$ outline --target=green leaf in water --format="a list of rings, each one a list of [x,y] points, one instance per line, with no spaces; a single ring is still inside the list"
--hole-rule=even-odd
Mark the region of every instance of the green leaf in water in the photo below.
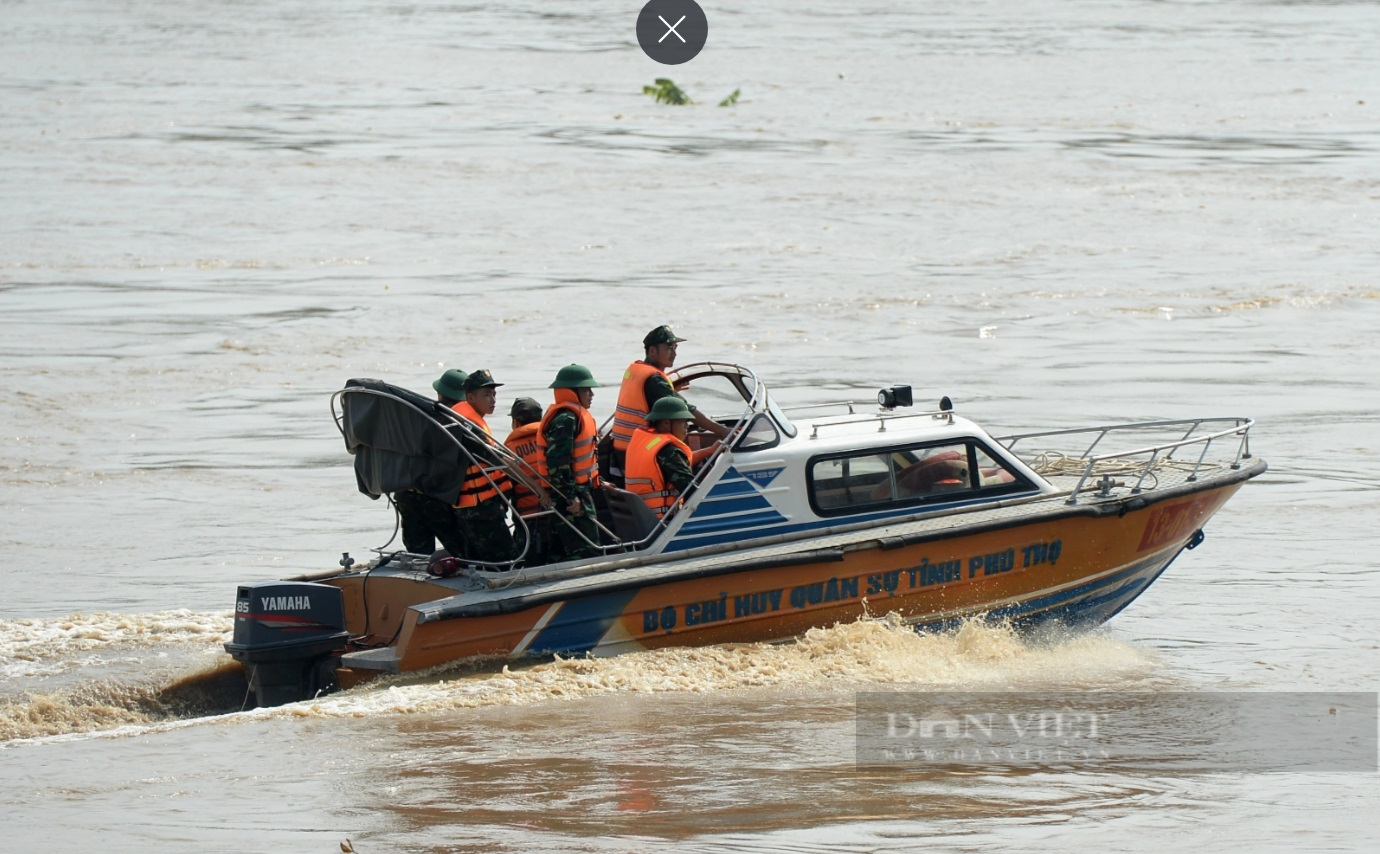
[[[682,90],[669,78],[657,78],[654,85],[643,86],[643,92],[653,96],[658,103],[665,103],[673,105],[684,105],[693,103],[689,96]]]

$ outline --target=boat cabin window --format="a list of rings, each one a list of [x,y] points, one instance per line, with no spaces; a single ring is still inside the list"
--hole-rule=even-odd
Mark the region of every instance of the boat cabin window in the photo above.
[[[778,430],[786,436],[793,438],[798,432],[796,427],[777,404],[774,398],[762,387],[762,391],[765,396],[765,408],[775,423]],[[754,377],[744,376],[741,381],[746,399],[750,399],[758,390],[758,385]]]
[[[949,501],[978,494],[985,496],[1018,491],[1033,486],[1019,474],[1009,469],[977,442],[969,440],[933,445],[907,447],[827,456],[812,461],[809,474],[810,502],[820,515],[838,515],[866,510],[872,511],[888,507]]]
[[[768,396],[767,401],[767,410],[785,435],[793,438],[797,433],[797,428],[777,405],[774,398]]]
[[[734,448],[735,452],[748,452],[768,449],[777,446],[780,440],[780,434],[772,420],[764,414],[758,414],[753,419],[745,433]]]

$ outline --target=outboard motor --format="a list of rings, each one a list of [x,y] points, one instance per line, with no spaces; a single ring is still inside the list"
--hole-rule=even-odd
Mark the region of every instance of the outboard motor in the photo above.
[[[246,666],[257,706],[268,707],[310,698],[335,687],[332,653],[344,646],[350,634],[344,629],[343,595],[339,588],[317,583],[271,581],[238,586],[233,640],[223,646],[232,657]]]

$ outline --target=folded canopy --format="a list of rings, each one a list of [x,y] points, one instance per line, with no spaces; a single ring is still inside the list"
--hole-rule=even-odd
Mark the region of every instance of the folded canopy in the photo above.
[[[355,458],[354,465],[359,491],[377,500],[381,494],[413,490],[454,505],[471,458],[459,441],[462,437],[474,451],[479,441],[450,409],[437,401],[375,379],[349,379],[339,395],[341,413],[338,422],[348,450]]]

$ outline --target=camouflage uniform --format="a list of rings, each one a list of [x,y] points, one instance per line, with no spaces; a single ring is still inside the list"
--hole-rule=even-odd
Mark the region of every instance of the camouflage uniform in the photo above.
[[[648,408],[655,405],[656,401],[665,397],[675,397],[684,400],[682,396],[676,392],[665,376],[659,375],[652,375],[644,382],[643,391]],[[645,336],[643,341],[644,349],[659,344],[669,344],[682,342],[686,340],[674,334],[670,327],[665,325],[655,328]],[[695,412],[695,407],[686,402],[691,412]]]
[[[589,485],[576,485],[572,466],[575,437],[581,423],[575,414],[564,409],[552,417],[544,432],[547,443],[546,455],[549,485],[565,500],[558,498],[554,504],[563,520],[552,520],[549,552],[553,561],[593,556],[599,551],[582,539],[580,533],[592,543],[600,543],[600,535],[595,520],[595,508]],[[568,503],[577,498],[581,504],[581,509],[577,515],[569,514]]]
[[[517,553],[508,523],[509,499],[502,495],[492,495],[471,506],[457,508],[457,514],[468,550],[467,559],[498,563],[514,560]],[[494,444],[483,416],[473,409],[472,402],[455,408],[464,418],[483,430],[482,437],[466,436],[461,443],[471,454],[476,464],[484,468],[502,464],[503,460],[492,451]],[[463,386],[468,402],[470,393],[503,385],[494,381],[490,371],[482,369],[468,374]],[[490,476],[501,491],[511,495],[512,484],[502,472],[494,472]]]
[[[647,377],[643,384],[642,391],[648,410],[659,400],[670,397],[682,401],[692,413],[697,413],[697,408],[678,393],[664,374],[654,374]],[[626,451],[613,447],[608,451],[608,459],[606,463],[601,459],[601,473],[606,480],[616,486],[621,488],[626,485],[621,472],[626,468]],[[666,344],[677,344],[686,340],[676,335],[668,325],[662,325],[650,331],[643,339],[644,352],[654,346]],[[644,358],[640,363],[662,368]],[[650,429],[651,425],[643,422]]]
[[[683,495],[692,482],[694,476],[691,466],[691,462],[680,448],[667,442],[656,454],[657,463],[667,484],[675,488],[678,494]]]
[[[521,525],[517,525],[512,533],[514,544],[514,556],[523,551],[524,543],[527,547],[522,561],[524,566],[535,566],[560,560],[560,556],[552,554],[552,541],[550,516],[536,516],[534,517],[524,517]]]
[[[393,494],[393,501],[400,515],[404,548],[411,553],[429,555],[435,551],[436,539],[440,540],[442,547],[453,556],[463,559],[466,555],[465,540],[455,509],[444,501],[411,490]]]
[[[512,560],[518,554],[507,521],[508,503],[501,498],[495,497],[472,506],[455,510],[468,551],[466,558],[490,562],[500,562]]]
[[[645,472],[648,467],[645,458],[646,452],[656,446],[656,442],[646,442],[646,437],[658,433],[656,427],[663,421],[680,423],[692,420],[692,413],[683,401],[677,398],[663,398],[651,407],[646,420],[654,426],[649,430],[636,432],[630,450],[637,452],[635,468],[639,471],[639,483],[632,491],[641,493],[654,510],[661,506],[661,497],[652,500],[647,497],[656,495],[655,481],[649,479]],[[673,491],[676,496],[683,497],[694,480],[691,457],[681,447],[675,430],[668,430],[661,434],[677,441],[666,441],[656,448],[654,462],[659,471],[664,490]]]
[[[455,511],[467,550],[467,559],[491,562],[502,562],[511,560],[516,557],[517,552],[508,523],[508,501],[502,496],[494,496],[471,507],[457,507]],[[488,446],[470,435],[462,438],[462,443],[471,453],[480,465],[488,467],[499,461]],[[509,494],[513,485],[505,478],[501,484]]]
[[[550,516],[540,514],[541,506],[523,508],[523,501],[533,499],[531,492],[515,480],[513,493],[514,509],[522,513],[521,524],[514,525],[515,554],[524,553],[523,563],[528,566],[534,566],[560,559],[558,555],[551,555]],[[505,446],[535,468],[536,464],[532,457],[537,445],[535,431],[529,435],[518,432],[527,425],[539,424],[544,414],[541,404],[529,397],[515,398],[510,413],[515,429],[504,442]]]

